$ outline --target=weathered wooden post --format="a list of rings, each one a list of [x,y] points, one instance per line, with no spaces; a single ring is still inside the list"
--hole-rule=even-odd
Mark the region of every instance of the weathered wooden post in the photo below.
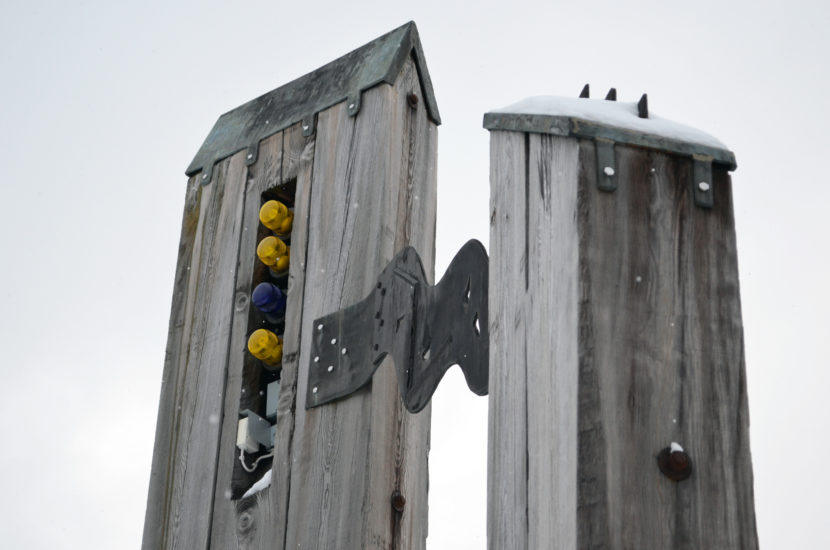
[[[430,280],[433,272],[436,199],[436,128],[440,119],[415,25],[411,22],[321,68],[221,116],[190,166],[144,533],[143,548],[424,548],[426,535],[429,409],[415,416],[403,410],[394,370],[383,365],[369,386],[345,400],[306,410],[313,319],[357,302],[372,289],[381,270],[407,244],[418,249]],[[267,269],[256,256],[257,244],[270,234],[257,217],[268,200],[277,200],[293,211],[293,230],[275,230],[291,249],[270,248],[277,257],[290,259],[287,277],[278,261]],[[252,306],[251,292],[262,282],[278,296],[288,293],[283,315],[269,304],[264,314]],[[282,339],[281,363],[277,339],[263,332],[263,362],[245,350],[250,334],[264,327]]]
[[[485,115],[484,126],[491,131],[490,396],[488,483],[488,544],[491,549],[517,548],[724,549],[757,548],[748,429],[746,385],[730,171],[736,167],[734,156],[715,139],[696,130],[649,117],[645,95],[639,104],[617,103],[614,90],[607,100],[537,98]]]

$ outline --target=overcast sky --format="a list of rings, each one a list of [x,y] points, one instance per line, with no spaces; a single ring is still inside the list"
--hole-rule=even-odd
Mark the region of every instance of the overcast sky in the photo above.
[[[587,81],[598,96],[614,85],[621,101],[635,101],[647,91],[651,112],[713,133],[736,153],[739,168],[733,175],[745,334],[758,532],[765,549],[830,548],[827,520],[828,386],[830,191],[827,169],[829,14],[827,2],[702,1],[466,2],[423,0],[416,2],[127,1],[45,2],[4,2],[0,24],[0,249],[0,433],[3,439],[0,467],[4,497],[0,503],[0,546],[7,548],[138,548],[140,544],[186,179],[183,172],[220,114],[302,75],[412,19],[419,29],[443,122],[439,130],[437,276],[467,238],[488,239],[488,134],[481,126],[482,113],[532,95],[576,95]],[[434,397],[430,493],[429,549],[482,549],[485,538],[486,400],[468,393],[459,369],[452,369]]]

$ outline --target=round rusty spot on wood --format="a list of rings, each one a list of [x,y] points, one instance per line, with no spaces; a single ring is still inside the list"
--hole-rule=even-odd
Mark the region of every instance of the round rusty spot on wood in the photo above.
[[[407,102],[410,107],[414,109],[417,108],[418,102],[419,104],[419,99],[417,95],[414,92],[407,95]]]
[[[403,512],[406,502],[404,496],[396,489],[391,496],[391,504],[394,510],[399,513]]]
[[[660,451],[656,458],[660,471],[670,479],[677,482],[687,479],[692,474],[692,463],[690,458],[685,451],[673,451],[669,446]]]

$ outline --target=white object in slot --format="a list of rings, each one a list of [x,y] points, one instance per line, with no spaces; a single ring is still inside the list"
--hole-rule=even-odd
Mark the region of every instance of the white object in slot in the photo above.
[[[251,436],[249,428],[249,420],[247,417],[239,419],[238,426],[236,447],[248,453],[253,453],[259,450],[259,444]]]

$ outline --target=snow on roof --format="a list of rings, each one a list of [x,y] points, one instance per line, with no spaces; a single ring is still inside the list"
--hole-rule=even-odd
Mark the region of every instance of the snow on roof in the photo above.
[[[637,103],[623,102],[596,99],[547,96],[538,96],[528,98],[506,107],[492,110],[485,115],[484,127],[491,130],[510,130],[594,138],[599,137],[636,145],[657,148],[683,154],[697,154],[711,156],[717,161],[735,167],[734,156],[720,140],[700,130],[650,114],[648,118],[639,118]]]

